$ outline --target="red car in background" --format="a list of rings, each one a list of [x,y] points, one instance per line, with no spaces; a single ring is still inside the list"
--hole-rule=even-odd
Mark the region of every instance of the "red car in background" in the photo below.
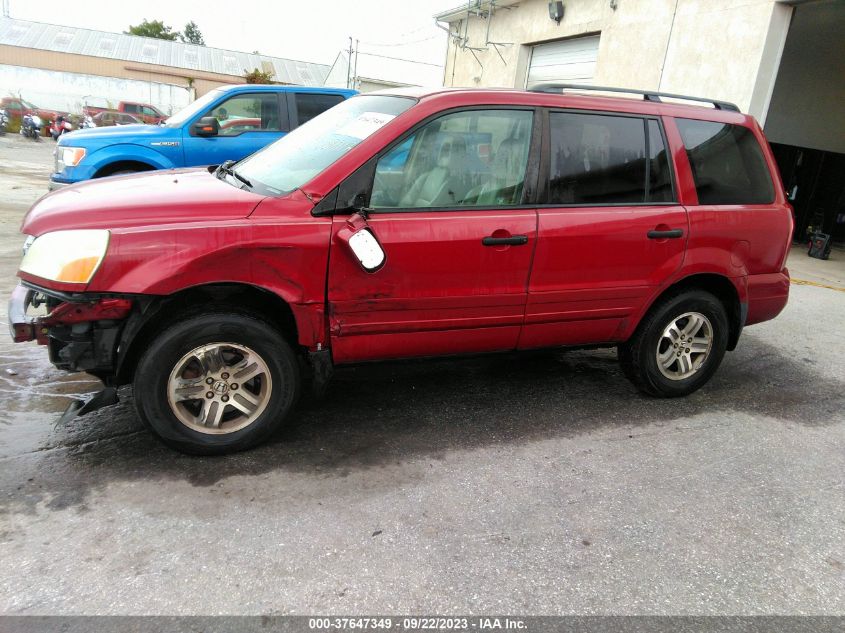
[[[48,133],[49,124],[54,121],[60,116],[68,117],[69,113],[50,109],[41,108],[25,100],[18,97],[3,97],[0,101],[0,109],[5,109],[10,117],[20,120],[25,114],[35,114],[41,118],[44,123],[44,132]]]
[[[773,156],[758,123],[731,104],[713,101],[710,108],[664,102],[660,93],[644,93],[644,101],[571,93],[572,86],[544,85],[532,90],[399,90],[351,97],[239,163],[113,178],[76,185],[41,198],[24,217],[25,252],[8,314],[15,341],[37,340],[48,347],[51,361],[59,368],[98,375],[107,388],[86,405],[75,404],[68,416],[115,402],[117,386],[133,382],[137,414],[167,444],[189,453],[218,454],[248,448],[266,439],[288,419],[306,377],[323,386],[335,365],[377,360],[571,346],[616,347],[624,372],[640,390],[654,397],[680,397],[701,388],[715,373],[726,351],[735,349],[744,327],[774,318],[787,304],[790,280],[785,265],[794,222]],[[47,304],[47,316],[27,316],[32,305]]]
[[[104,127],[122,125],[140,124],[143,122],[132,115],[117,112],[103,111],[93,116],[92,121],[96,127]]]
[[[95,117],[97,114],[107,112],[115,114],[122,113],[133,116],[141,122],[149,124],[158,124],[167,119],[169,117],[154,106],[150,104],[135,102],[121,101],[116,109],[95,106],[87,104],[83,107],[83,115]]]

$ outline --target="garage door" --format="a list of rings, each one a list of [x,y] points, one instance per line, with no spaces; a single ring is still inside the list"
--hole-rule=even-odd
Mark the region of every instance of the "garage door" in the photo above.
[[[527,80],[527,87],[544,82],[591,83],[594,76],[600,37],[596,35],[551,42],[537,45],[533,47]]]

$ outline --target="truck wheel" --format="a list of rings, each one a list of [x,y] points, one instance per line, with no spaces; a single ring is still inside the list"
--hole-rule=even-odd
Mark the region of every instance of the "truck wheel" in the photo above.
[[[278,332],[263,321],[242,314],[210,313],[184,320],[161,332],[151,343],[135,370],[134,397],[137,414],[166,444],[185,453],[203,455],[218,455],[247,449],[263,441],[282,426],[299,395],[301,378],[297,360],[290,346]]]
[[[618,354],[624,373],[641,391],[656,397],[676,397],[690,394],[704,385],[716,371],[726,351],[729,329],[726,311],[720,300],[710,293],[700,290],[687,290],[660,300],[645,317],[630,340],[618,346]]]

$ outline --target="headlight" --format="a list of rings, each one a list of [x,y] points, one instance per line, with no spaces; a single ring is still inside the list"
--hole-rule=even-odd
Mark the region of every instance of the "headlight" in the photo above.
[[[29,244],[20,267],[20,271],[48,280],[69,283],[88,283],[91,279],[105,256],[108,246],[110,234],[107,230],[67,230],[47,233],[35,239]]]
[[[70,167],[74,167],[79,164],[86,154],[86,150],[83,148],[65,147],[57,147],[57,167],[59,172],[65,166]]]

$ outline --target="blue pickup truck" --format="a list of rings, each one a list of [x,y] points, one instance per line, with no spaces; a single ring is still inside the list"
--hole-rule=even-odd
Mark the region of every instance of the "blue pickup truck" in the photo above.
[[[143,125],[83,129],[61,136],[55,154],[55,167],[49,185],[51,190],[89,179],[149,170],[216,164],[229,160],[239,160],[251,154],[355,93],[351,90],[269,85],[239,85],[214,89],[169,118],[161,126]]]

